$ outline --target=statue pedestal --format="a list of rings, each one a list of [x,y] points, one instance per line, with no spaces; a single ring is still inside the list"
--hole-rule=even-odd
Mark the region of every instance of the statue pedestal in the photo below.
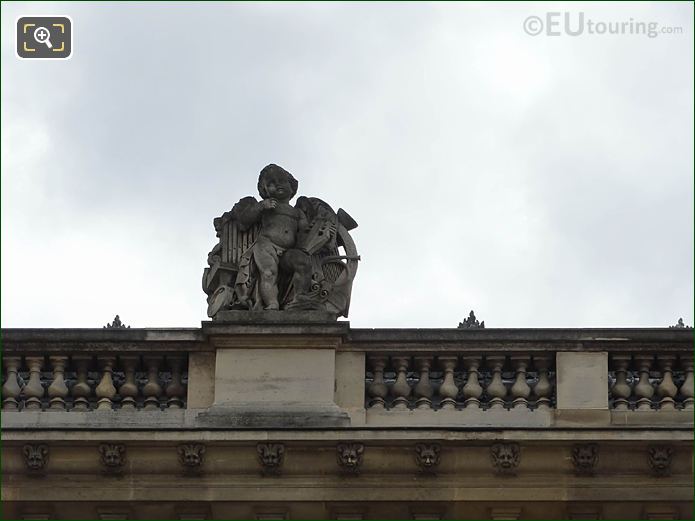
[[[218,312],[214,319],[214,323],[235,324],[327,324],[337,322],[337,315],[326,311],[301,311],[297,310],[263,311],[226,310]]]
[[[335,402],[335,381],[336,351],[349,327],[347,322],[326,321],[326,313],[314,313],[313,322],[301,322],[293,320],[300,316],[307,318],[308,312],[238,312],[234,313],[235,322],[217,320],[203,324],[203,332],[215,350],[214,404],[197,418],[199,422],[212,428],[288,428],[349,426],[349,416]]]

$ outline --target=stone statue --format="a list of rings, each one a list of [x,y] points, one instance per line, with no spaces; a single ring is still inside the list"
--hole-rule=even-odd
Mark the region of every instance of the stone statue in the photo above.
[[[203,274],[203,289],[208,296],[208,316],[214,319],[221,319],[220,312],[229,310],[268,311],[289,310],[327,312],[336,316],[348,316],[351,289],[359,258],[353,241],[348,232],[357,227],[357,223],[341,208],[336,214],[328,204],[318,198],[298,197],[295,207],[289,203],[298,190],[298,182],[289,172],[271,163],[261,171],[258,181],[259,201],[252,197],[243,197],[230,211],[213,220],[219,242],[208,255],[208,265]]]

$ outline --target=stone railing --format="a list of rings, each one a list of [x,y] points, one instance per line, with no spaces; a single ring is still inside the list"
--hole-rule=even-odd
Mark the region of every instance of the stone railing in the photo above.
[[[307,427],[370,427],[447,426],[464,427],[537,428],[626,425],[692,425],[692,416],[684,412],[694,410],[692,332],[669,329],[598,330],[486,329],[472,330],[350,329],[347,323],[315,324],[223,324],[211,322],[198,329],[44,330],[4,330],[2,361],[2,406],[4,413],[3,428],[52,427],[144,428],[155,425],[170,429]],[[80,411],[118,411],[119,422],[109,424],[108,415],[78,415]],[[46,415],[41,411],[64,411],[64,416]],[[170,411],[167,415],[147,414],[151,411]]]
[[[193,353],[202,351],[196,330],[75,329],[71,330],[7,330],[3,332],[2,375],[2,408],[4,412],[23,412],[60,411],[72,413],[91,411],[157,411],[188,408],[189,361]]]
[[[459,409],[463,408],[484,409],[511,409],[516,408],[545,409],[555,407],[555,357],[550,354],[518,354],[506,355],[502,352],[483,354],[452,354],[407,356],[371,354],[367,355],[366,390],[366,408],[393,409]]]
[[[609,362],[610,398],[610,407],[617,411],[635,410],[639,411],[662,410],[666,411],[681,410],[693,410],[695,406],[692,351],[676,353],[670,352],[653,354],[648,352],[635,353],[637,354],[623,353],[611,354]]]
[[[349,339],[340,349],[338,359],[351,354],[350,367],[364,366],[362,388],[344,401],[350,404],[352,423],[370,426],[440,426],[526,428],[577,428],[583,426],[651,425],[655,427],[692,425],[692,416],[683,412],[694,409],[692,332],[665,329],[649,329],[425,330],[351,330]],[[344,389],[341,379],[345,373],[338,371],[338,389]],[[643,411],[655,411],[659,414],[639,414]]]
[[[5,374],[2,389],[3,410],[21,410],[80,411],[122,409],[133,410],[154,410],[186,407],[187,357],[186,353],[161,355],[154,354],[92,355],[83,352],[43,356],[3,356],[3,363]]]

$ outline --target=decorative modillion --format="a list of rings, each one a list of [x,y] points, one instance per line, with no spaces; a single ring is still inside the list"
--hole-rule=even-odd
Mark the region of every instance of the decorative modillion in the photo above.
[[[284,462],[284,458],[285,448],[283,444],[279,443],[259,443],[257,446],[257,451],[259,462],[262,468],[262,473],[265,475],[276,475],[280,474],[281,468]]]
[[[585,444],[577,444],[573,446],[572,453],[572,461],[575,473],[578,475],[590,476],[594,474],[599,461],[599,446],[594,443],[589,443]]]
[[[415,444],[415,460],[421,472],[425,474],[435,474],[437,468],[440,462],[441,447],[437,444],[421,443]]]
[[[341,443],[337,445],[337,460],[340,467],[346,474],[355,475],[359,474],[363,460],[364,446],[362,443]]]
[[[516,443],[497,443],[491,446],[491,458],[493,467],[498,474],[511,476],[515,475],[520,462],[520,446]]]
[[[43,471],[48,461],[49,451],[47,444],[27,444],[23,446],[22,451],[27,468],[33,472],[38,472]]]

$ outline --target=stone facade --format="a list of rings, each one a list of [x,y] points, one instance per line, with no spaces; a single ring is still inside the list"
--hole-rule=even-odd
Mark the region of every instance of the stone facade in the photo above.
[[[3,330],[2,499],[5,519],[690,519],[692,512],[693,353],[691,329],[506,329],[460,328],[441,330],[352,329],[347,322],[288,323],[281,318],[272,321],[208,322],[195,329],[147,329]]]

